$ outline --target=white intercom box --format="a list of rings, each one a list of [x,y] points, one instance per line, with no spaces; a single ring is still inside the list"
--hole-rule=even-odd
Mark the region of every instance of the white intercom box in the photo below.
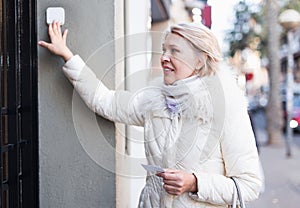
[[[47,7],[46,14],[47,24],[49,24],[53,23],[54,20],[59,22],[61,26],[62,25],[65,23],[65,12],[64,8],[60,7],[49,7],[48,9]]]

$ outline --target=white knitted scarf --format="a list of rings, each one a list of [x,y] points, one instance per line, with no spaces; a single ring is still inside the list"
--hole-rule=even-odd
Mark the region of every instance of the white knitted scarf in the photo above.
[[[162,79],[156,79],[150,83],[149,90],[145,93],[144,104],[145,112],[154,111],[163,111],[168,110],[171,118],[180,117],[191,119],[200,119],[204,122],[209,122],[212,117],[212,111],[211,96],[207,88],[206,83],[207,77],[192,76],[188,78],[176,81],[174,84],[168,85],[163,84]]]

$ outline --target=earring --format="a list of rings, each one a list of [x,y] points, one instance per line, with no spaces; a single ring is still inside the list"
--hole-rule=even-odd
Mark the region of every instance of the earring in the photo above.
[[[198,65],[198,67],[197,65],[195,69],[198,71],[201,69],[201,66]]]

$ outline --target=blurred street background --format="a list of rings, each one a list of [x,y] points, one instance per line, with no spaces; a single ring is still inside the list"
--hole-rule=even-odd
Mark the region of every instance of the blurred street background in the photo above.
[[[265,176],[265,188],[259,199],[249,204],[249,208],[259,208],[272,207],[276,208],[287,207],[297,207],[300,202],[300,167],[299,163],[300,159],[300,133],[295,133],[294,135],[292,147],[292,156],[287,158],[286,153],[286,149],[285,145],[278,146],[274,146],[268,145],[268,142],[266,130],[266,123],[265,114],[264,110],[258,110],[253,114],[254,126],[255,131],[257,140],[258,140],[260,156]]]

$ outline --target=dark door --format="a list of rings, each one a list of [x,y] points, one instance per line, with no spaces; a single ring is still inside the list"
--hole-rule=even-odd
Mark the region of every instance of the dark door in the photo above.
[[[36,31],[36,4],[35,0],[1,0],[1,9],[1,64],[0,83],[1,95],[0,99],[1,111],[0,127],[1,157],[0,163],[1,167],[0,174],[1,181],[0,188],[0,208],[35,208],[39,206],[38,195],[38,126],[37,103],[37,66],[36,62],[37,58]]]

